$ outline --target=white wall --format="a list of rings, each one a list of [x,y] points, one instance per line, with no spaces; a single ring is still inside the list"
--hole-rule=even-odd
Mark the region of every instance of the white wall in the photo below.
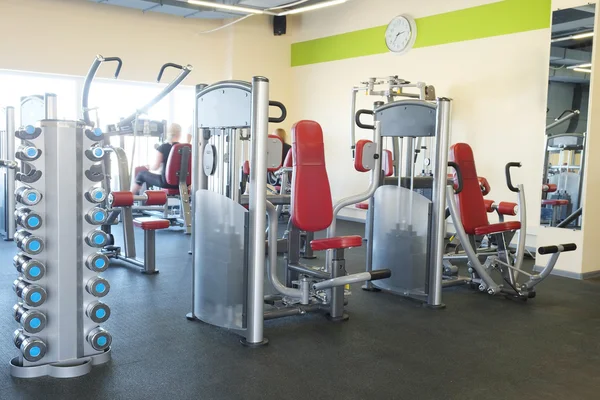
[[[326,136],[326,154],[334,198],[338,199],[366,188],[368,177],[353,171],[348,132],[351,121],[349,113],[350,88],[372,76],[400,75],[403,79],[424,81],[435,86],[439,96],[446,96],[454,99],[452,130],[452,142],[464,141],[472,145],[477,158],[478,174],[488,178],[492,186],[492,199],[515,201],[515,196],[505,188],[504,165],[510,161],[523,161],[523,169],[514,172],[514,180],[530,188],[527,192],[527,201],[532,210],[528,215],[529,233],[535,234],[539,225],[540,186],[543,157],[546,95],[550,31],[541,30],[413,50],[405,55],[383,54],[293,68],[294,91],[297,100],[296,107],[302,111],[302,118],[315,119],[323,125]],[[387,23],[391,16],[404,13],[419,17],[491,2],[466,0],[448,2],[443,0],[393,2],[384,0],[364,1],[356,0],[320,13],[306,14],[301,17],[294,41],[298,41]]]

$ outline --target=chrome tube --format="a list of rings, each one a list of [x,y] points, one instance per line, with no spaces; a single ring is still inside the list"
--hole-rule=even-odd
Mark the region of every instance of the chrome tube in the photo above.
[[[301,290],[287,287],[279,280],[276,274],[277,264],[277,243],[278,215],[276,207],[271,202],[266,202],[266,206],[269,222],[268,245],[268,254],[269,256],[267,264],[267,274],[271,283],[277,292],[285,296],[296,298],[303,298],[303,293]]]
[[[475,251],[470,244],[469,238],[465,231],[460,218],[454,195],[454,190],[453,186],[449,185],[446,188],[446,198],[452,219],[456,232],[456,234],[463,245],[464,250],[467,255],[472,266],[483,281],[487,285],[489,294],[496,294],[500,293],[500,289],[480,262]]]
[[[14,212],[16,207],[15,192],[15,168],[8,168],[5,172],[6,181],[5,184],[5,204],[6,208],[5,212],[6,230],[6,240],[13,240],[16,229],[16,225],[14,216]],[[6,143],[2,143],[2,146],[5,146],[6,152],[5,156],[7,160],[15,163],[14,159],[15,155],[15,137],[14,135],[16,130],[15,121],[15,111],[14,107],[6,107]]]
[[[436,138],[436,151],[433,169],[434,171],[434,183],[432,193],[432,197],[433,209],[432,207],[431,243],[429,285],[427,302],[429,306],[442,306],[442,287],[443,261],[445,250],[445,242],[446,220],[445,216],[448,154],[450,130],[451,100],[447,98],[438,98],[437,103]],[[413,155],[411,154],[407,161],[413,162]]]
[[[58,119],[57,104],[57,98],[56,94],[48,93],[46,93],[44,98],[45,112],[45,119],[51,120],[52,119]]]
[[[360,273],[352,274],[323,281],[313,284],[313,288],[316,290],[320,290],[329,289],[335,287],[343,286],[348,284],[361,283],[372,279],[371,273],[367,272],[362,272]]]
[[[576,110],[572,112],[561,118],[557,119],[552,123],[546,127],[546,132],[555,127],[561,125],[561,124],[570,120],[576,116],[580,115],[580,110]]]
[[[350,136],[351,146],[353,157],[354,159],[354,152],[356,144],[355,129],[355,128],[356,100],[358,87],[353,87],[352,89],[352,93],[351,98],[352,96],[351,111],[351,117]]]
[[[288,269],[292,270],[299,273],[320,279],[329,279],[331,278],[330,274],[323,271],[317,270],[306,266],[293,264],[288,264]]]
[[[340,211],[346,206],[358,203],[372,197],[377,189],[380,185],[381,167],[381,161],[382,143],[380,122],[375,120],[375,142],[377,146],[377,154],[378,156],[375,161],[375,166],[371,172],[370,183],[367,191],[360,194],[345,198],[337,202],[334,207],[333,214],[333,219],[331,224],[327,231],[327,237],[333,237],[336,233],[336,218]]]
[[[523,184],[517,185],[518,191],[518,199],[519,219],[521,223],[521,227],[518,231],[518,246],[516,252],[517,258],[514,265],[515,269],[514,275],[515,281],[518,277],[518,271],[521,269],[525,252],[526,239],[527,229],[527,222],[526,203],[524,189]]]
[[[264,341],[263,330],[263,299],[264,291],[265,245],[264,237],[266,226],[266,203],[267,149],[269,110],[269,82],[267,78],[261,77],[254,77],[252,83],[251,149],[250,193],[249,210],[250,223],[249,236],[249,258],[248,273],[246,341],[250,344],[259,344]]]
[[[379,121],[375,121],[374,140],[377,146],[376,153],[378,156],[375,161],[375,165],[370,176],[370,183],[367,191],[360,194],[344,198],[334,205],[333,218],[330,226],[327,231],[327,237],[334,237],[336,234],[336,230],[337,216],[344,207],[361,202],[374,196],[377,189],[380,185],[381,171],[381,157],[383,144],[381,134],[381,125]],[[332,259],[332,251],[328,250],[326,256],[326,263],[325,268],[329,273]],[[368,214],[373,214],[372,209]]]
[[[559,252],[552,254],[547,264],[544,268],[539,274],[531,276],[530,280],[523,285],[528,289],[531,289],[541,282],[550,275],[561,253]]]

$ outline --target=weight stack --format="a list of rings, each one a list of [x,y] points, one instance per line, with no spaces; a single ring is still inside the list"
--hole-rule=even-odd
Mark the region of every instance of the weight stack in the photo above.
[[[101,301],[110,291],[110,284],[98,274],[108,268],[108,259],[100,252],[108,242],[108,236],[98,228],[106,221],[107,212],[103,206],[106,195],[100,185],[103,178],[101,163],[105,155],[102,145],[104,136],[101,130],[89,128],[77,121],[41,120],[38,127],[27,126],[14,133],[19,141],[14,158],[19,161],[15,191],[17,232],[14,239],[19,251],[13,260],[19,276],[12,285],[18,300],[13,309],[15,319],[19,325],[12,338],[20,354],[11,360],[11,375],[21,378],[32,378],[44,376],[67,378],[85,375],[96,365],[108,362],[110,358],[111,335],[100,326],[110,317],[110,308]]]

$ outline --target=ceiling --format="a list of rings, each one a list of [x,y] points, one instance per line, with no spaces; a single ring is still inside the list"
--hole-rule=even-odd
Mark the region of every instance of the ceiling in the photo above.
[[[87,0],[95,3],[112,5],[125,7],[139,10],[143,12],[160,13],[186,18],[199,18],[218,19],[233,18],[245,15],[245,13],[225,12],[190,4],[183,0]],[[299,2],[296,0],[209,0],[217,3],[244,6],[263,10],[275,7],[279,7]],[[307,0],[297,7],[302,7],[322,2],[326,0]],[[285,11],[285,8],[277,11]]]
[[[574,71],[567,67],[591,62],[593,43],[593,37],[583,39],[554,41],[551,45],[550,68],[550,80],[558,82],[580,83],[589,85],[590,81],[590,75],[585,73]],[[570,36],[594,31],[595,5],[588,5],[580,7],[555,11],[553,14],[552,35],[553,40]]]

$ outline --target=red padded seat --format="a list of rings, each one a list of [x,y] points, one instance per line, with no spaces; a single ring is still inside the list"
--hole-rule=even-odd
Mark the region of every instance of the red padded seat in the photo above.
[[[369,203],[357,203],[356,205],[355,203],[355,208],[366,210],[370,209],[369,208]]]
[[[170,223],[168,220],[151,217],[140,217],[133,220],[134,225],[143,229],[144,230],[155,230],[166,229],[170,227]]]
[[[564,199],[545,199],[547,200],[542,200],[542,205],[557,206],[561,206],[568,205],[569,203],[569,201]]]
[[[180,192],[178,188],[164,188],[161,190],[167,194],[167,196],[173,196],[180,195]]]
[[[389,150],[383,150],[382,159],[382,169],[384,173],[384,176],[387,177],[393,176],[394,172],[393,155],[391,151]]]
[[[172,146],[165,168],[165,176],[167,184],[176,186],[179,185],[179,178],[178,174],[181,168],[181,164],[183,152],[183,148],[188,148],[190,152],[188,162],[186,182],[188,186],[191,185],[191,172],[192,166],[191,145],[184,143],[178,143]],[[179,191],[176,193],[179,194]]]
[[[485,235],[505,232],[517,230],[521,228],[521,223],[518,221],[510,221],[508,222],[493,224],[476,228],[474,232],[477,235]]]
[[[316,239],[311,241],[311,246],[312,250],[317,251],[336,249],[342,249],[356,247],[360,247],[362,244],[362,237],[357,235],[352,236],[336,237],[332,238],[320,239]]]

